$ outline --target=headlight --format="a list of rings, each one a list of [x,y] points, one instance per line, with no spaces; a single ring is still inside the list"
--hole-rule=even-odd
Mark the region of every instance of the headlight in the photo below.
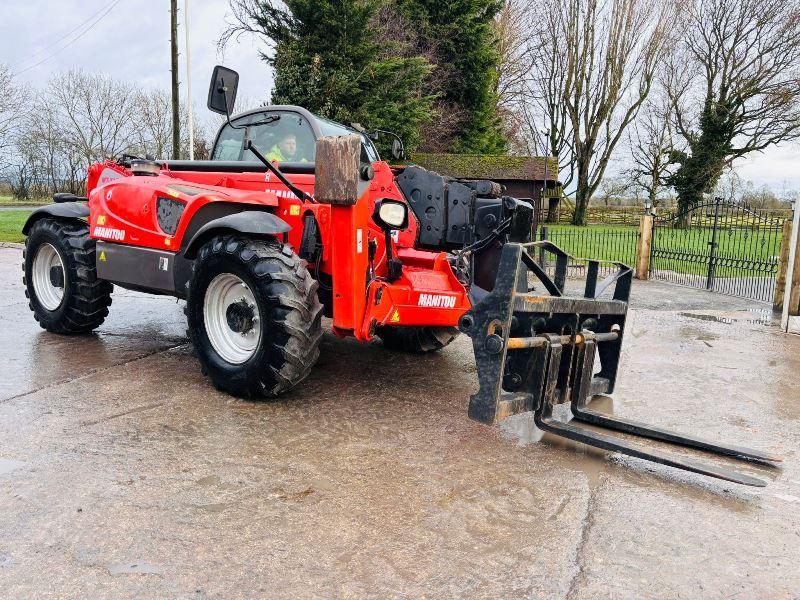
[[[379,226],[385,229],[405,229],[408,224],[408,208],[406,204],[399,201],[387,199],[377,201],[373,218]]]

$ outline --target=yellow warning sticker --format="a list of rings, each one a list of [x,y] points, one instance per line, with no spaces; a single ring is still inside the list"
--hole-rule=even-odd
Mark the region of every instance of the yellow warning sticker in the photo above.
[[[400,317],[399,313],[397,309],[395,309],[390,319],[390,322],[398,322],[400,321]]]
[[[291,205],[289,209],[289,214],[292,216],[299,216],[300,214],[300,206],[298,205]]]
[[[97,225],[105,225],[106,221],[106,216],[104,215],[99,215],[97,218]]]
[[[100,255],[99,256],[99,260],[103,262],[106,262],[106,257],[104,251],[101,251]]]

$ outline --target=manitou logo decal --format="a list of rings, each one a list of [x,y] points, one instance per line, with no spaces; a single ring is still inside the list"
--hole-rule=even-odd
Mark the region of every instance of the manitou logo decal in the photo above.
[[[286,189],[274,189],[268,186],[265,191],[267,192],[274,193],[277,197],[282,198],[291,199],[295,199],[296,195],[290,190]],[[313,198],[313,194],[311,197]]]
[[[96,227],[94,231],[94,237],[100,237],[117,241],[124,241],[125,237],[125,231],[118,229],[106,227]]]
[[[123,175],[117,171],[109,168],[105,168],[100,175],[98,184],[103,185],[109,182],[123,177]]]
[[[444,308],[454,308],[456,303],[456,297],[452,296],[428,294],[420,294],[418,302],[418,306]]]

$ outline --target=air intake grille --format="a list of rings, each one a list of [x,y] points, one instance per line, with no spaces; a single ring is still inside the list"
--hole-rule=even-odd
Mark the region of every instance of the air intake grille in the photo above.
[[[175,235],[181,215],[185,207],[185,203],[169,198],[158,197],[157,200],[157,220],[160,228],[168,235]]]

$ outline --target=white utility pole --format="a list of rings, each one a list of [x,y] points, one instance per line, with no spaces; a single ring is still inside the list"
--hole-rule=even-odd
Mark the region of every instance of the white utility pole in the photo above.
[[[185,43],[186,65],[187,110],[188,122],[189,152],[189,160],[194,160],[194,143],[193,120],[192,90],[191,83],[190,39],[189,38],[189,0],[184,0],[184,29]]]
[[[798,235],[798,229],[800,226],[800,200],[794,202],[792,226],[790,241],[790,246],[783,301],[783,306],[781,322],[781,328],[782,332],[800,333],[797,329],[799,317],[793,317],[789,315],[789,311],[791,299],[792,286],[797,259],[796,255]]]

